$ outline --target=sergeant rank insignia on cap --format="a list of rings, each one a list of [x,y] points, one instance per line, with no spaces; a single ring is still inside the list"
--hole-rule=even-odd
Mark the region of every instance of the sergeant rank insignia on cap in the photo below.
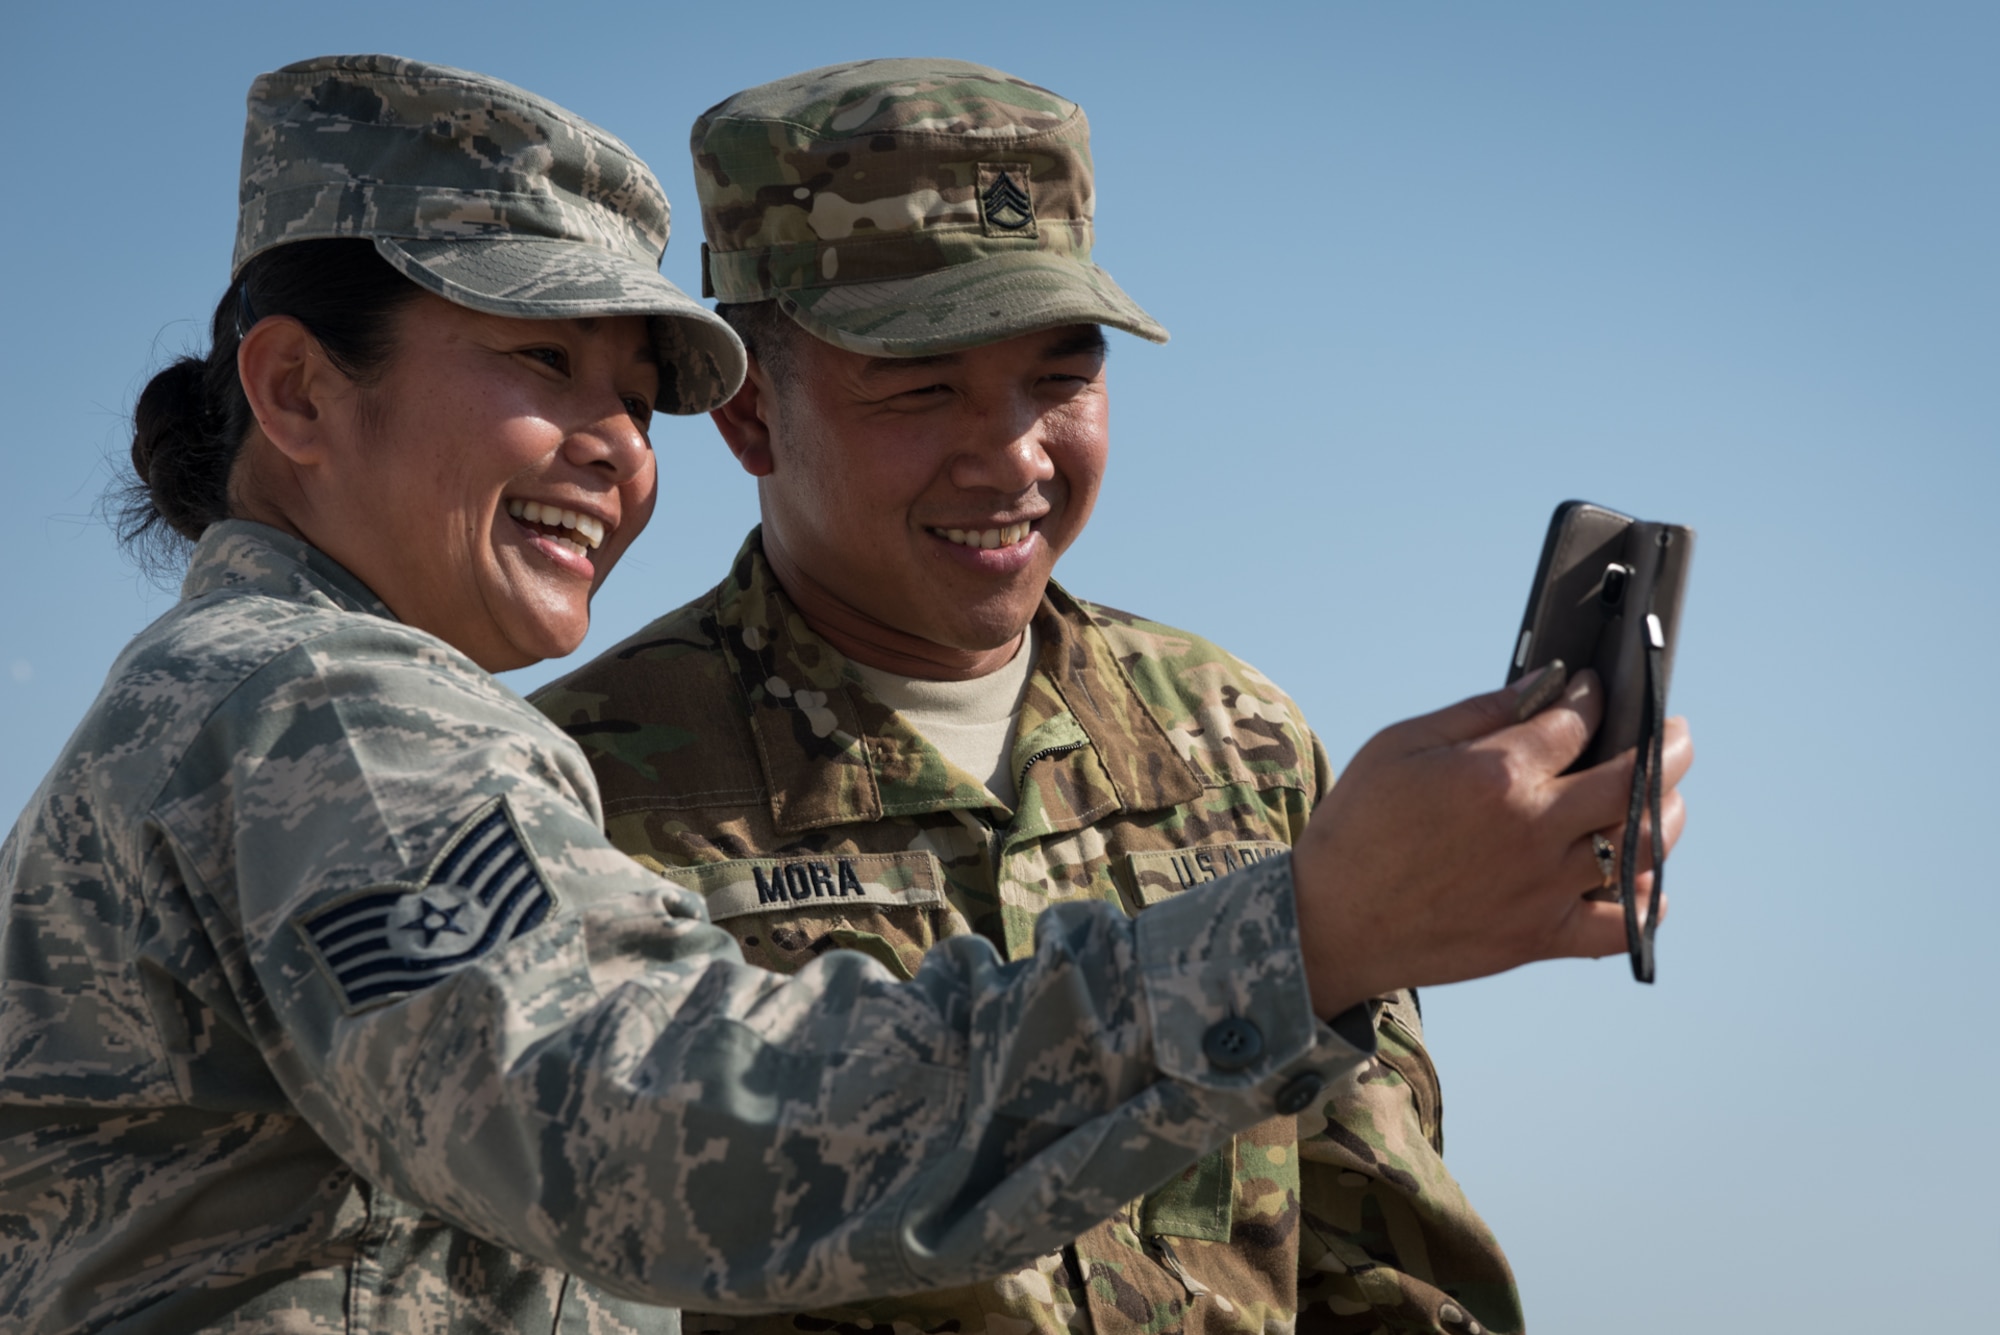
[[[980,163],[978,167],[980,186],[980,207],[985,234],[1030,237],[1037,236],[1032,200],[1028,189],[1029,163]]]
[[[426,873],[416,881],[379,884],[348,895],[295,919],[295,924],[351,1011],[432,986],[468,963],[535,928],[546,918],[555,901],[503,799],[494,801],[458,828]]]

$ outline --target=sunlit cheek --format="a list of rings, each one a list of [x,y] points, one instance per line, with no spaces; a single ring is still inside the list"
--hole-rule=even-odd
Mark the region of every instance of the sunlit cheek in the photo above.
[[[656,458],[650,454],[635,479],[620,488],[620,521],[616,532],[605,545],[606,559],[593,561],[598,571],[592,589],[600,587],[610,571],[650,524],[658,498]]]
[[[1067,547],[1082,531],[1095,505],[1105,468],[1107,453],[1102,433],[1087,429],[1089,424],[1075,424],[1086,428],[1063,433],[1050,442],[1050,451],[1056,474],[1048,486],[1049,499],[1060,507],[1060,521],[1048,538],[1058,551]]]
[[[642,468],[632,481],[621,488],[622,530],[635,537],[650,522],[658,497],[657,457],[649,453]]]

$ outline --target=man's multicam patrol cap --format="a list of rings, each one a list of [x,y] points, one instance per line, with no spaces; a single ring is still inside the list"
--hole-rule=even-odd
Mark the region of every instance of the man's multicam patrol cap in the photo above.
[[[1078,106],[1044,89],[980,65],[938,59],[894,59],[826,66],[738,93],[700,116],[690,135],[704,227],[704,294],[732,304],[774,299],[798,324],[827,342],[874,355],[928,355],[974,346],[1068,323],[1102,323],[1163,343],[1168,334],[1090,260],[1094,198],[1086,116]]]
[[[233,277],[258,253],[281,244],[308,239],[366,237],[395,269],[439,297],[476,310],[520,319],[633,314],[650,316],[662,374],[660,409],[682,414],[706,411],[727,400],[743,379],[743,347],[728,327],[658,273],[669,235],[669,205],[654,175],[625,144],[584,119],[515,86],[474,73],[382,55],[320,57],[261,75],[249,92]]]

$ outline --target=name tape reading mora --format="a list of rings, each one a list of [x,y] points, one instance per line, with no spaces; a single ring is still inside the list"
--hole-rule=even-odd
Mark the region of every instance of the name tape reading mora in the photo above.
[[[847,853],[736,860],[663,869],[667,877],[705,896],[710,920],[718,922],[741,915],[784,911],[838,912],[849,906],[939,906],[945,903],[943,872],[935,856],[925,850],[888,853]]]

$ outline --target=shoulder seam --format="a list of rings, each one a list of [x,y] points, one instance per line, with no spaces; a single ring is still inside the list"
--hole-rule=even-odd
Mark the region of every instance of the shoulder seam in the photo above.
[[[268,672],[279,662],[309,648],[339,631],[342,626],[328,626],[294,640],[264,657],[252,670],[244,674],[226,691],[221,694],[190,735],[190,740],[199,738],[212,724],[217,714],[251,683]],[[247,590],[240,594],[225,595],[233,597],[258,597],[286,607],[299,608],[299,617],[332,616],[343,618],[366,616],[379,627],[401,632],[428,641],[462,659],[464,655],[435,635],[404,623],[363,612],[306,608],[290,600]],[[191,751],[192,746],[183,749],[173,764],[164,771],[160,781],[142,808],[151,816],[156,812],[160,796],[187,762]],[[475,672],[484,672],[466,660]]]

